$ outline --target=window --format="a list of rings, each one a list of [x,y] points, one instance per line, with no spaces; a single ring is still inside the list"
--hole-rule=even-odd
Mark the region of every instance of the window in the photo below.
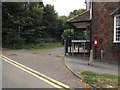
[[[118,15],[114,17],[114,42],[117,42],[115,43],[120,42],[120,15]]]

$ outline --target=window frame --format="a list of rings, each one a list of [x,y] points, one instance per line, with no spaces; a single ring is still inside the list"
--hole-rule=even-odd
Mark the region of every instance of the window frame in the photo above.
[[[117,19],[115,18],[120,17],[120,13],[119,15],[114,16],[114,38],[113,42],[116,43],[120,43],[120,39],[118,42],[116,39],[116,30],[117,32],[116,27],[117,29],[116,21]]]

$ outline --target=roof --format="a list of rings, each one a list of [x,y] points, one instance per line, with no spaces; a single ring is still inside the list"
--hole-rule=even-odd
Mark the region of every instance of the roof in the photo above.
[[[89,22],[90,20],[90,10],[88,10],[79,15],[72,18],[68,20],[67,19],[67,23],[71,23],[84,22]]]
[[[112,16],[113,15],[120,10],[120,4],[118,7],[113,10],[110,14]]]

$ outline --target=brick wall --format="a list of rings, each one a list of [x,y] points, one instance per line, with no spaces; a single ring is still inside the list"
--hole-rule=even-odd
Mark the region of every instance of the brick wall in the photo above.
[[[114,29],[114,15],[112,16],[110,16],[110,13],[120,4],[117,2],[94,2],[92,5],[92,9],[93,7],[92,12],[93,16],[91,24],[92,32],[92,36],[97,35],[99,38],[99,44],[97,48],[97,58],[100,58],[100,50],[103,49],[104,51],[104,59],[107,60],[113,60],[118,61],[120,58],[120,43],[118,44],[113,44],[112,41],[113,43]],[[115,15],[120,14],[120,11],[116,13],[117,14]]]

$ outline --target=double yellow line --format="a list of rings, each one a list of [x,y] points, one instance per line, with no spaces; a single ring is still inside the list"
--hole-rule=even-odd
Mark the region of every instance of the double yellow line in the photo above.
[[[45,75],[39,72],[34,70],[19,63],[5,56],[1,55],[1,57],[0,58],[5,61],[9,63],[22,70],[28,73],[41,80],[42,80],[47,83],[55,87],[56,88],[66,88],[64,89],[69,88],[71,88],[69,86],[64,84],[49,77],[48,77]]]

